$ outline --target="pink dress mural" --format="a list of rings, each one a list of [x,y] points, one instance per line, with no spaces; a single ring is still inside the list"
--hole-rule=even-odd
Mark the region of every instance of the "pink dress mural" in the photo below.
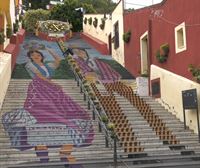
[[[50,80],[53,74],[55,69],[59,66],[60,59],[51,49],[47,49],[54,59],[54,62],[45,63],[43,54],[39,51],[35,50],[28,52],[28,55],[30,59],[26,66],[27,70],[33,78],[28,87],[27,96],[24,104],[24,108],[15,110],[11,112],[5,113],[2,119],[5,129],[9,134],[12,147],[22,150],[28,149],[34,147],[38,145],[45,145],[48,147],[59,147],[65,144],[72,144],[77,147],[86,146],[91,145],[94,135],[94,133],[90,117],[84,109],[74,101],[70,96],[63,92],[62,88]]]

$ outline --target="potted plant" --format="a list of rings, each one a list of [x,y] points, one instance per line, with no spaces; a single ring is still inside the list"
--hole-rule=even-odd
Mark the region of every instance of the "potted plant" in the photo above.
[[[0,32],[0,51],[3,51],[4,45],[3,45],[5,41],[5,37],[4,32],[2,29]]]
[[[98,20],[95,16],[93,23],[93,26],[96,28],[98,24]]]
[[[19,21],[17,19],[14,24],[13,22],[13,32],[16,33],[18,31],[19,27]]]
[[[89,25],[92,25],[92,18],[91,16],[88,20]]]
[[[101,116],[101,121],[106,125],[107,125],[109,121],[107,116],[106,115],[102,115],[104,116]]]
[[[103,17],[101,20],[101,24],[99,26],[101,30],[104,30],[105,26],[105,19]]]
[[[129,31],[124,33],[123,36],[123,38],[124,42],[128,43],[130,41],[131,35],[131,31],[129,29]]]
[[[85,17],[84,20],[84,24],[87,24],[88,19]]]
[[[160,48],[156,53],[156,57],[158,61],[158,62],[162,63],[166,62],[168,57],[169,51],[169,44],[167,43],[164,44],[160,46]]]
[[[189,72],[191,72],[194,79],[199,83],[200,83],[200,67],[196,67],[192,64],[191,63],[188,67]]]
[[[11,25],[8,24],[6,30],[6,34],[7,38],[10,38],[12,35],[12,30]]]

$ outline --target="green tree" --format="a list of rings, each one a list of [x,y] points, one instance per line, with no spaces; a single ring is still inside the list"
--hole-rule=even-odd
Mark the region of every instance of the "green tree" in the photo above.
[[[25,5],[27,9],[41,9],[39,8],[43,9],[46,9],[46,4],[47,6],[50,2],[50,0],[23,0],[23,4]],[[31,4],[30,8],[29,5],[29,4]]]
[[[37,21],[41,21],[48,20],[49,18],[49,11],[41,9],[36,9],[38,10],[28,10],[25,14],[24,19],[24,23],[25,29],[29,32],[34,32],[35,30]]]
[[[82,31],[83,13],[79,10],[76,9],[79,8],[83,7],[86,13],[96,13],[96,12],[91,4],[83,3],[79,1],[81,0],[65,0],[64,4],[63,5],[59,4],[53,7],[50,13],[50,15],[51,19],[56,20],[64,21],[68,21],[72,24],[73,28],[72,30],[75,32]]]
[[[116,2],[115,4],[112,0],[79,0],[83,3],[90,4],[93,6],[97,13],[111,13],[115,7],[116,6]]]

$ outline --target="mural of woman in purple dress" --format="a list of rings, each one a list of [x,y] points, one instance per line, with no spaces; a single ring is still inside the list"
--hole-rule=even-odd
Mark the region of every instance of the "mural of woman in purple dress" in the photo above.
[[[26,68],[32,78],[32,80],[28,86],[27,95],[26,99],[24,103],[24,107],[4,114],[3,119],[3,124],[5,129],[10,137],[12,147],[16,148],[20,150],[25,150],[40,145],[44,145],[48,147],[60,147],[67,144],[73,144],[73,146],[78,147],[86,146],[91,145],[94,135],[93,127],[89,116],[85,110],[79,105],[69,96],[65,93],[60,86],[56,84],[51,81],[51,77],[53,76],[55,70],[59,65],[61,59],[52,49],[46,48],[44,49],[53,57],[53,61],[45,61],[45,57],[41,51],[37,50],[32,50],[27,53],[29,60],[26,65]]]

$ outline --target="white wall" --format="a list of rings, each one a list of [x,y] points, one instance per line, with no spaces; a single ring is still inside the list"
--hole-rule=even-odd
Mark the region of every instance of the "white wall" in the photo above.
[[[118,21],[119,25],[119,49],[118,47],[115,51],[114,47],[114,43],[112,43],[112,57],[122,65],[124,66],[124,43],[123,39],[124,27],[123,15],[124,7],[123,0],[121,0],[115,9],[112,14],[112,38],[114,35],[114,26],[117,21]]]
[[[85,24],[83,22],[83,32],[86,33],[87,33],[96,38],[104,42],[109,46],[108,36],[109,36],[111,32],[112,36],[113,39],[114,34],[114,26],[117,21],[118,21],[119,25],[119,48],[115,49],[114,48],[114,43],[112,43],[112,57],[122,65],[124,66],[124,46],[123,35],[124,31],[123,14],[124,8],[123,4],[123,0],[121,0],[112,13],[111,18],[109,15],[105,16],[109,19],[106,20],[105,29],[102,31],[99,26],[101,23],[101,18],[105,17],[104,16],[103,14],[85,14],[84,17],[85,19],[85,17],[89,19],[91,16],[94,21],[95,16],[98,20],[98,26],[96,29],[93,25]],[[83,20],[84,22],[84,19]]]
[[[182,121],[184,120],[183,116],[182,97],[182,91],[185,90],[197,88],[197,94],[200,101],[200,85],[197,83],[180,76],[168,71],[154,65],[151,65],[151,80],[158,78],[160,78],[161,98],[157,100],[162,103],[168,110],[174,114]],[[196,111],[194,110],[187,110],[186,113],[186,124],[197,133],[197,124]],[[200,102],[199,104],[199,110],[200,108]]]
[[[83,22],[86,17],[88,20],[91,16],[92,18],[92,24],[90,25],[87,20],[87,24],[85,24],[83,23],[83,32],[89,34],[94,37],[102,41],[108,45],[108,37],[111,32],[111,22],[110,15],[106,15],[105,26],[104,30],[102,30],[99,26],[101,23],[101,19],[105,17],[104,16],[103,14],[85,14],[83,20]],[[95,16],[98,20],[98,26],[95,28],[93,25],[93,23]]]
[[[6,93],[10,80],[11,76],[11,55],[6,53],[0,52],[0,109],[1,109]]]
[[[14,22],[15,24],[15,18],[16,20],[15,13],[15,4],[14,0],[10,0],[10,14],[12,25],[11,25],[12,27]]]

